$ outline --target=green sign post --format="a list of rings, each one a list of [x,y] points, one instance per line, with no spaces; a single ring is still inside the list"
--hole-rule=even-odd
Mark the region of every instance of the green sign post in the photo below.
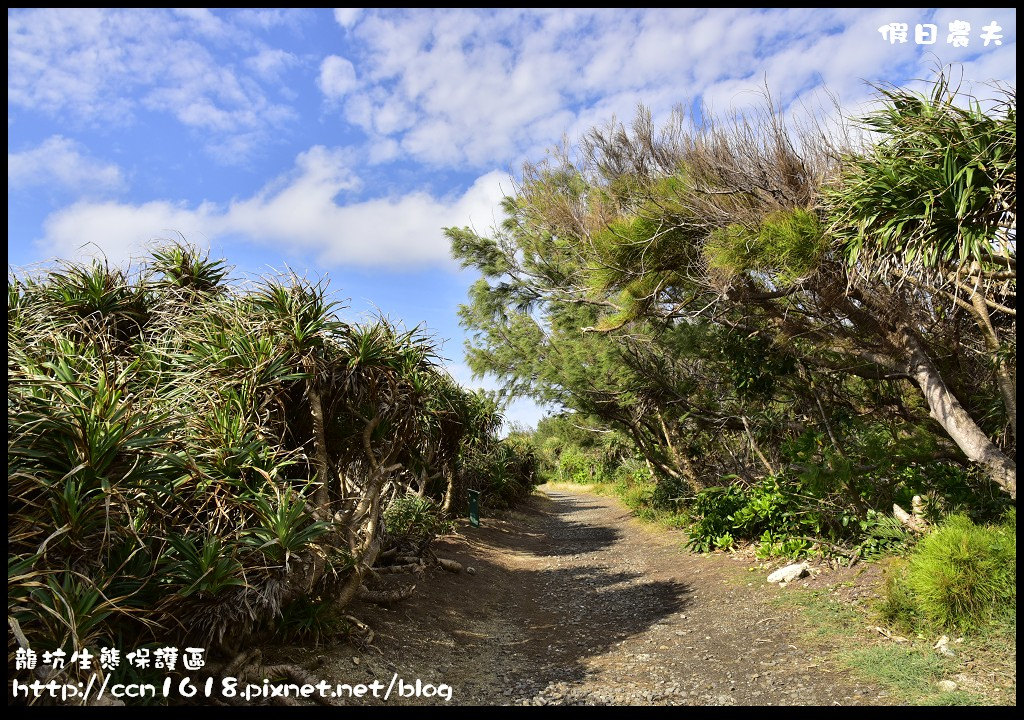
[[[469,490],[469,517],[471,526],[476,527],[480,527],[479,512],[479,501],[480,491],[476,490]]]

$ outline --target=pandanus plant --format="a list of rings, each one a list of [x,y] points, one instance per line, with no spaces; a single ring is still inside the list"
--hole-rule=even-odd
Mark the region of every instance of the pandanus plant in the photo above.
[[[383,317],[360,325],[343,322],[325,282],[285,275],[229,285],[226,264],[180,242],[154,251],[150,261],[130,273],[102,263],[62,263],[48,273],[8,279],[9,590],[12,643],[71,651],[104,639],[126,643],[181,639],[225,650],[237,649],[254,635],[288,624],[288,608],[343,607],[361,588],[382,547],[384,506],[414,489],[423,495],[429,478],[452,477],[464,444],[494,431],[473,400],[440,368],[433,341],[419,328],[407,332]]]

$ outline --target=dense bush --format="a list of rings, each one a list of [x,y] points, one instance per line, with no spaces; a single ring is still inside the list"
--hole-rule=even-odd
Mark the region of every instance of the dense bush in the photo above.
[[[563,482],[582,484],[598,482],[604,479],[603,466],[599,459],[592,454],[571,446],[564,449],[558,457],[557,472],[557,479]]]
[[[465,447],[485,444],[497,434],[497,414],[443,372],[430,338],[380,319],[357,326],[340,321],[325,284],[287,275],[228,285],[226,265],[183,245],[160,249],[133,272],[102,263],[60,263],[38,276],[8,279],[8,435],[9,617],[17,643],[72,652],[104,643],[116,647],[177,640],[231,653],[272,630],[315,640],[337,628],[336,611],[355,597],[387,540],[420,546],[445,526],[436,507]],[[500,443],[507,486],[497,493],[506,502],[532,481],[520,452]]]
[[[816,530],[814,519],[794,494],[785,491],[778,478],[769,477],[747,488],[737,484],[706,489],[698,494],[692,509],[696,521],[690,529],[689,547],[698,551],[731,548],[737,540],[760,540],[759,552],[769,555],[798,555],[808,549],[812,541],[805,537]]]
[[[485,508],[506,508],[530,494],[540,482],[539,463],[531,435],[516,431],[505,438],[474,449],[464,455],[462,472],[468,477],[468,486],[481,492],[481,505]]]
[[[933,440],[924,433],[893,434],[881,425],[849,418],[840,426],[847,443],[844,452],[837,451],[822,432],[806,431],[780,444],[781,473],[750,482],[734,475],[721,478],[727,483],[698,492],[692,506],[691,547],[701,551],[731,547],[738,541],[756,541],[760,556],[798,556],[812,552],[850,558],[870,558],[902,550],[908,539],[906,529],[890,515],[893,502],[909,509],[914,495],[925,497],[925,518],[933,522],[953,512],[967,512],[975,521],[996,518],[1012,501],[975,468],[928,460],[936,451]]]
[[[764,557],[780,556],[797,557],[812,553],[853,557],[873,556],[900,548],[906,539],[906,530],[895,520],[870,508],[858,514],[852,509],[813,494],[804,484],[770,476],[752,485],[734,484],[706,489],[697,495],[691,511],[695,521],[689,529],[689,546],[698,551],[732,548],[737,541],[756,541],[758,555]]]
[[[964,515],[950,516],[925,537],[906,560],[897,566],[888,580],[881,610],[888,621],[913,629],[923,628],[964,633],[981,630],[994,624],[1016,623],[1016,543],[1015,510],[1009,510],[1000,524],[977,525]]]
[[[406,554],[417,554],[423,550],[435,536],[453,530],[453,523],[445,517],[437,502],[428,497],[422,497],[415,495],[405,495],[394,498],[383,511],[387,548],[402,548]]]

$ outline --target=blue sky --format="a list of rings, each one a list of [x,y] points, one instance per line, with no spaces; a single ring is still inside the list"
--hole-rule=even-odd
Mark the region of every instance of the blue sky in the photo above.
[[[411,327],[422,322],[441,340],[451,373],[464,384],[496,387],[492,380],[474,381],[464,363],[456,309],[475,277],[451,261],[441,227],[470,225],[487,231],[523,162],[538,159],[564,136],[572,143],[592,126],[632,118],[638,102],[649,106],[657,120],[679,103],[701,101],[721,111],[755,102],[764,83],[785,108],[822,105],[826,87],[849,113],[858,112],[873,95],[867,82],[917,85],[936,64],[961,63],[965,85],[984,95],[983,81],[1016,82],[1015,11],[1009,9],[731,10],[557,10],[553,11],[304,9],[198,10],[123,10],[24,9],[8,11],[8,250],[10,267],[101,252],[117,263],[139,256],[157,238],[181,235],[232,263],[240,274],[287,266],[312,276],[327,274],[353,320],[378,309]],[[507,412],[509,419],[533,425],[542,410],[522,400]],[[908,42],[891,44],[877,29],[891,22],[908,23]],[[967,48],[948,43],[949,22],[970,22]],[[915,43],[916,24],[937,26],[935,44]],[[984,45],[985,26],[999,24],[1002,44]]]

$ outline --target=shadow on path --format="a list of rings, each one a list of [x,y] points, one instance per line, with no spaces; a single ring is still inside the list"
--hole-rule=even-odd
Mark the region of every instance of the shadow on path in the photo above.
[[[604,653],[619,642],[689,607],[691,588],[683,581],[645,578],[643,568],[623,567],[621,558],[609,556],[609,552],[625,540],[622,528],[594,519],[595,512],[602,517],[609,515],[608,507],[586,497],[553,494],[545,498],[536,498],[524,515],[526,522],[504,528],[486,527],[465,530],[468,539],[505,557],[516,552],[520,560],[503,568],[489,559],[482,564],[480,575],[502,575],[509,591],[490,608],[511,620],[502,640],[506,644],[507,674],[503,680],[529,692],[557,681],[575,682],[586,676],[586,659]],[[621,523],[630,513],[611,511],[611,521]]]

